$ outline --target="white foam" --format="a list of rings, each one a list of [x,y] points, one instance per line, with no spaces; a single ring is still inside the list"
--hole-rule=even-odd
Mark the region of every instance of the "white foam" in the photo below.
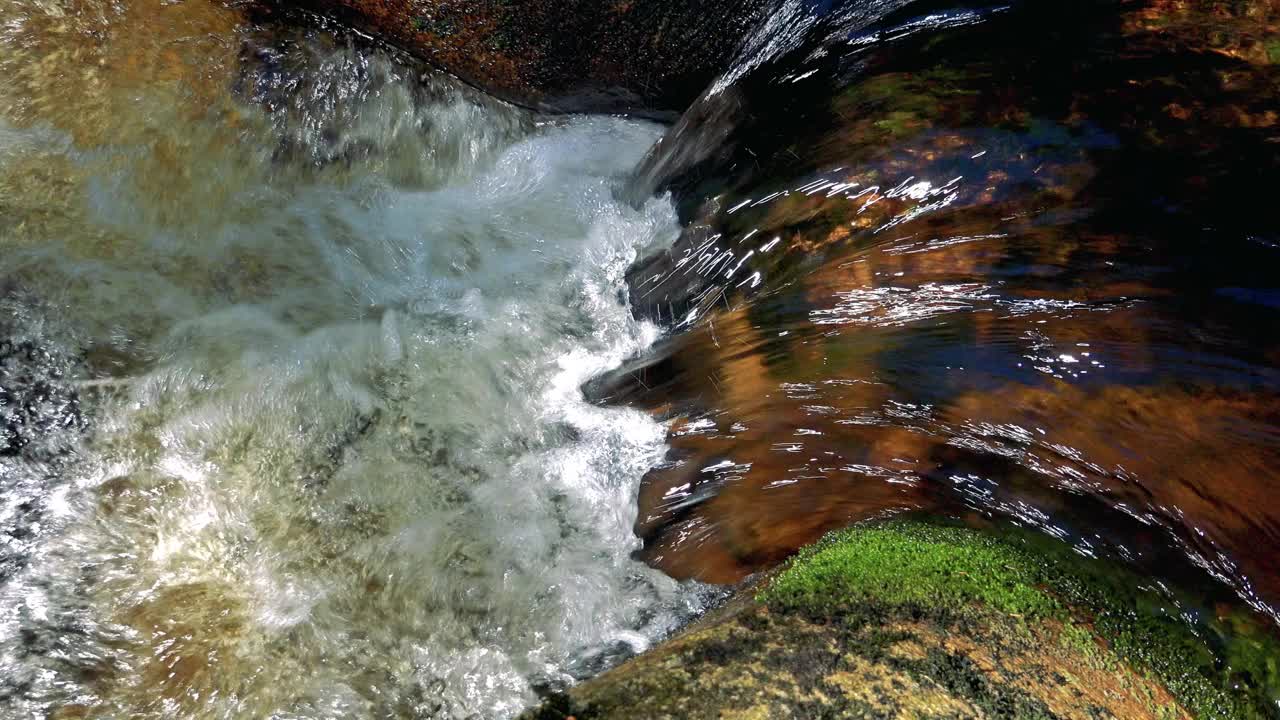
[[[616,118],[576,118],[534,123],[496,105],[481,113],[460,94],[402,111],[435,120],[426,145],[404,140],[405,126],[384,116],[411,96],[395,77],[379,93],[361,90],[359,77],[333,82],[355,122],[352,138],[396,152],[417,148],[419,163],[453,162],[412,177],[382,161],[291,175],[229,147],[220,159],[257,184],[174,226],[161,221],[182,214],[138,205],[153,200],[138,194],[93,195],[88,218],[120,238],[110,257],[86,258],[72,238],[54,239],[14,260],[57,289],[90,336],[123,338],[148,361],[98,408],[94,449],[81,470],[88,486],[116,477],[123,498],[106,510],[89,487],[56,503],[68,526],[45,542],[29,571],[0,589],[0,673],[25,685],[22,708],[35,712],[90,695],[105,716],[367,717],[400,711],[427,717],[510,717],[533,701],[533,682],[564,682],[623,649],[641,651],[696,608],[699,596],[631,558],[638,480],[664,451],[662,426],[640,411],[591,406],[578,389],[585,380],[649,346],[657,330],[634,320],[623,302],[624,274],[639,247],[671,242],[679,229],[670,201],[658,198],[637,209],[614,199],[614,186],[659,136],[660,127]],[[32,656],[19,650],[23,631],[57,637],[68,622],[82,629],[73,656],[118,667],[119,682],[104,691],[81,685],[77,659]],[[182,642],[213,661],[178,689],[147,686],[150,664],[183,652]],[[183,623],[184,640],[160,648],[147,622]],[[325,72],[349,72],[348,64],[321,62]]]

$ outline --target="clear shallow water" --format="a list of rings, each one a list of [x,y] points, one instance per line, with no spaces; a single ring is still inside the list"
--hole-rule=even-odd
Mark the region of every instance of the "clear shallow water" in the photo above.
[[[615,201],[615,187],[661,133],[655,125],[610,118],[539,119],[320,32],[276,34],[243,25],[234,13],[212,4],[6,3],[0,69],[19,80],[0,95],[0,272],[5,446],[0,473],[0,714],[111,717],[504,717],[533,700],[533,685],[559,685],[650,643],[698,608],[700,594],[631,559],[638,478],[663,454],[663,428],[639,410],[598,408],[582,401],[581,382],[648,346],[656,330],[633,319],[624,302],[623,274],[642,246],[672,242],[678,230],[670,202],[658,198],[637,208]]]
[[[641,187],[676,187],[688,225],[674,249],[645,258],[629,275],[638,312],[680,329],[654,351],[592,386],[600,399],[649,407],[673,421],[669,456],[643,482],[637,529],[646,539],[645,558],[678,576],[728,583],[776,563],[829,530],[858,520],[910,510],[986,525],[1013,522],[1059,538],[1083,554],[1128,563],[1156,582],[1191,590],[1192,601],[1169,599],[1170,612],[1197,626],[1245,612],[1274,632],[1280,586],[1280,505],[1275,502],[1280,435],[1275,304],[1275,222],[1267,189],[1276,185],[1275,63],[1260,40],[1260,27],[1275,27],[1275,9],[1264,3],[1195,5],[1155,2],[1061,7],[1032,2],[925,16],[913,6],[884,22],[845,33],[813,33],[741,78],[727,104],[704,96],[642,165]],[[1226,668],[1233,631],[1204,630]],[[715,125],[713,152],[691,153],[693,143]],[[1276,679],[1243,678],[1240,685],[1267,685],[1275,698]]]

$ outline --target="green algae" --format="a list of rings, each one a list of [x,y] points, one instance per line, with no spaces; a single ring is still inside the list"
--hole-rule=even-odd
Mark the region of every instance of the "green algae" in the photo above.
[[[1014,548],[960,528],[896,525],[859,528],[833,536],[830,540],[807,549],[760,594],[765,602],[790,608],[822,610],[843,605],[852,600],[874,601],[878,604],[957,610],[975,601],[1011,615],[1041,616],[1062,614],[1060,604],[1034,586],[1042,573]]]
[[[830,617],[875,608],[877,613],[900,611],[953,623],[994,611],[1022,623],[1053,621],[1064,624],[1060,643],[1105,665],[1121,660],[1158,681],[1199,718],[1272,718],[1269,695],[1280,683],[1280,647],[1272,634],[1251,620],[1204,621],[1205,628],[1194,627],[1169,610],[1170,599],[1146,589],[1147,583],[1121,567],[1076,556],[1065,544],[1019,530],[993,535],[962,527],[897,521],[843,530],[804,550],[757,595],[757,600],[773,609]],[[1214,652],[1200,634],[1207,629],[1226,650]]]
[[[1280,64],[1280,39],[1272,39],[1266,42],[1265,47],[1266,54],[1269,61],[1274,64]]]
[[[847,118],[874,118],[870,125],[879,133],[867,133],[868,128],[856,122],[850,124],[857,132],[846,134],[845,140],[859,146],[874,138],[881,142],[888,140],[901,140],[938,125],[953,126],[962,125],[971,120],[976,113],[981,93],[975,88],[978,81],[986,78],[986,68],[981,66],[960,71],[940,64],[918,73],[894,73],[873,77],[847,89],[834,99],[832,109],[835,114]]]

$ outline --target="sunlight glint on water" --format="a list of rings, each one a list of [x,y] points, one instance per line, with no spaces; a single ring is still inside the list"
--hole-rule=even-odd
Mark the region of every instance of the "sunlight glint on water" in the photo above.
[[[658,127],[609,117],[542,121],[320,35],[276,48],[243,26],[218,41],[198,36],[213,51],[172,64],[116,63],[124,47],[148,60],[189,30],[230,24],[223,9],[190,4],[152,8],[143,18],[11,4],[4,53],[22,47],[23,84],[7,93],[0,128],[0,185],[9,191],[0,232],[0,329],[41,352],[6,365],[7,378],[36,374],[84,414],[85,434],[66,422],[40,458],[31,450],[0,457],[8,538],[0,584],[0,700],[23,717],[57,709],[100,717],[498,717],[512,715],[533,699],[533,684],[561,684],[667,632],[698,600],[676,583],[630,559],[636,482],[663,451],[663,430],[643,412],[587,405],[580,383],[650,343],[654,330],[633,320],[623,301],[623,273],[643,245],[670,241],[678,229],[669,202],[657,199],[637,210],[614,200],[615,185],[658,137]],[[99,72],[79,103],[56,73],[35,71],[53,46]],[[230,51],[243,39],[260,52],[237,71]],[[60,46],[69,25],[84,44]]]

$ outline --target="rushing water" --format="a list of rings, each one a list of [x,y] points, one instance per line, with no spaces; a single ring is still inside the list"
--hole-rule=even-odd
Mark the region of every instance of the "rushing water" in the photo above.
[[[623,273],[647,243],[670,243],[678,230],[670,203],[658,198],[637,208],[615,201],[615,187],[660,134],[659,126],[613,118],[540,119],[321,32],[294,34],[248,27],[226,8],[210,3],[5,2],[0,66],[8,78],[0,127],[0,264],[4,451],[0,461],[0,716],[122,717],[502,717],[528,704],[536,683],[555,687],[647,644],[697,608],[697,595],[631,558],[637,479],[662,454],[662,427],[639,410],[597,408],[582,401],[580,383],[652,342],[654,328],[633,319],[623,300]]]
[[[716,593],[690,580],[733,583],[844,523],[905,510],[1027,525],[1070,542],[1083,554],[1123,558],[1154,578],[1196,588],[1169,605],[1190,622],[1237,617],[1242,606],[1274,619],[1280,591],[1280,504],[1273,499],[1280,444],[1276,322],[1274,219],[1266,214],[1277,166],[1264,92],[1274,77],[1247,19],[1210,28],[1216,50],[1179,65],[1182,80],[1158,74],[1169,28],[1211,26],[1204,18],[1068,11],[1047,20],[1002,2],[787,2],[745,42],[739,59],[664,138],[662,126],[614,117],[545,117],[497,102],[400,56],[325,30],[253,25],[236,9],[208,0],[0,0],[0,381],[0,717],[511,717],[536,698],[647,647],[702,610]],[[1225,111],[1195,105],[1215,82]]]

